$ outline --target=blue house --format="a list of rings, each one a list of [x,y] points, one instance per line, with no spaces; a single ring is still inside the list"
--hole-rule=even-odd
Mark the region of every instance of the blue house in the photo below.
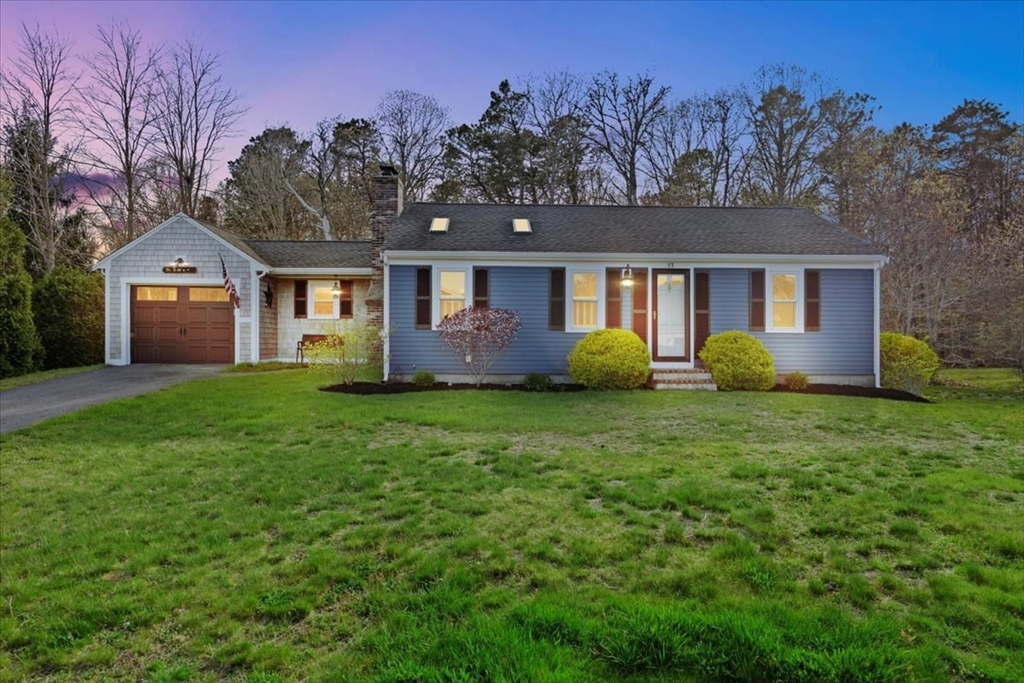
[[[370,240],[345,242],[248,240],[179,214],[94,265],[106,274],[106,361],[111,364],[146,362],[221,363],[293,359],[305,340],[348,321],[364,321],[387,329],[385,377],[404,381],[419,369],[432,371],[440,380],[465,381],[465,370],[453,352],[444,347],[436,327],[445,316],[470,305],[517,310],[523,322],[519,334],[491,369],[493,382],[515,382],[531,371],[564,379],[569,351],[588,332],[606,327],[632,330],[649,345],[656,381],[687,386],[708,383],[697,355],[709,335],[728,330],[744,330],[761,339],[773,356],[779,375],[799,370],[816,382],[877,385],[879,377],[879,272],[886,259],[867,243],[807,210],[790,208],[696,208],[413,203],[403,208],[397,172],[386,166],[374,182]],[[237,296],[231,297],[223,286],[229,278]]]
[[[522,329],[491,370],[494,381],[517,381],[528,371],[563,377],[568,352],[588,332],[606,327],[632,330],[648,344],[656,377],[685,377],[702,366],[697,355],[709,335],[729,330],[743,330],[759,338],[772,353],[777,373],[805,372],[813,381],[877,386],[879,374],[879,271],[886,259],[869,244],[803,208],[749,208],[504,205],[415,203],[403,208],[397,205],[395,187],[377,194],[373,233],[382,246],[383,323],[389,331],[385,373],[391,379],[407,379],[418,369],[431,370],[441,379],[457,380],[465,373],[458,358],[443,345],[435,329],[444,316],[470,305],[515,309],[522,317]]]

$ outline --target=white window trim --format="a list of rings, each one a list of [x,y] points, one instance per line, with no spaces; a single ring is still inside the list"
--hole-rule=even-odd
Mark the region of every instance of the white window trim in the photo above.
[[[783,334],[800,334],[804,333],[805,320],[804,322],[805,300],[804,291],[805,269],[801,266],[792,266],[790,267],[778,267],[766,269],[765,280],[765,329],[766,333]],[[794,275],[796,280],[795,321],[795,328],[774,328],[773,308],[774,304],[773,295],[773,275]]]
[[[432,328],[436,330],[441,322],[441,292],[440,281],[442,272],[463,272],[465,277],[464,308],[472,307],[472,267],[461,264],[453,266],[441,264],[432,267],[431,311],[432,319]]]
[[[566,333],[586,333],[606,327],[605,295],[606,285],[605,280],[606,266],[592,265],[566,268],[566,298],[565,305],[566,309],[565,328]],[[573,286],[575,274],[597,274],[597,323],[595,327],[577,327],[573,325],[574,320],[573,311],[574,296]]]
[[[325,285],[330,290],[334,284],[334,280],[307,280],[307,319],[314,320],[323,320],[338,319],[340,316],[340,299],[332,296],[333,305],[331,315],[319,315],[315,313],[315,301],[314,291],[316,287]]]

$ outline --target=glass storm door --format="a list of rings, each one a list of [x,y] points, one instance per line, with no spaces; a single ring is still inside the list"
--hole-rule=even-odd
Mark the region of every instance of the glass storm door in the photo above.
[[[687,271],[671,270],[654,270],[654,278],[655,282],[652,318],[654,343],[653,352],[653,361],[689,361],[688,319],[688,280]]]

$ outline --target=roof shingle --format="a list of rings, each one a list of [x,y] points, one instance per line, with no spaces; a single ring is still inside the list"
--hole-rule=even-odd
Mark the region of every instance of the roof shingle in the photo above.
[[[606,206],[446,204],[409,203],[385,239],[384,249],[394,251],[427,251],[599,253],[807,255],[880,255],[872,245],[805,209],[788,208],[646,207]],[[451,218],[448,233],[428,233],[430,222],[435,217]],[[513,234],[512,219],[530,219],[532,234]]]
[[[247,246],[257,253],[262,261],[272,267],[297,268],[368,268],[372,266],[372,244],[367,241],[310,241],[288,240],[245,240]]]

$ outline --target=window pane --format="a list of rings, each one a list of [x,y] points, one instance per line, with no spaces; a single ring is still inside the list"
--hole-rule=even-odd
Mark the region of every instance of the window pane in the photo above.
[[[789,274],[774,274],[772,280],[773,301],[796,301],[796,276]]]
[[[226,290],[218,287],[210,288],[201,288],[193,287],[189,289],[189,301],[208,302],[225,302],[229,301],[229,296]]]
[[[333,285],[314,285],[313,287],[314,301],[319,302],[332,302],[333,300],[331,289]],[[319,311],[319,308],[314,309]]]
[[[177,287],[136,287],[137,301],[177,301]]]
[[[573,299],[585,298],[596,299],[598,295],[598,275],[595,273],[574,273],[573,278]]]
[[[459,298],[464,299],[466,290],[466,273],[463,271],[442,271],[440,274],[440,296],[444,298]]]
[[[442,319],[465,308],[465,303],[463,299],[449,299],[440,301],[440,310]]]
[[[573,326],[577,328],[596,328],[597,324],[597,320],[598,306],[597,302],[587,302],[573,301]]]
[[[316,300],[314,303],[313,312],[315,316],[333,316],[334,312],[334,304],[333,300],[325,301]],[[329,296],[329,289],[328,294]]]
[[[772,307],[773,317],[773,326],[777,329],[785,328],[786,329],[795,329],[796,325],[796,303],[783,303],[775,302]]]

